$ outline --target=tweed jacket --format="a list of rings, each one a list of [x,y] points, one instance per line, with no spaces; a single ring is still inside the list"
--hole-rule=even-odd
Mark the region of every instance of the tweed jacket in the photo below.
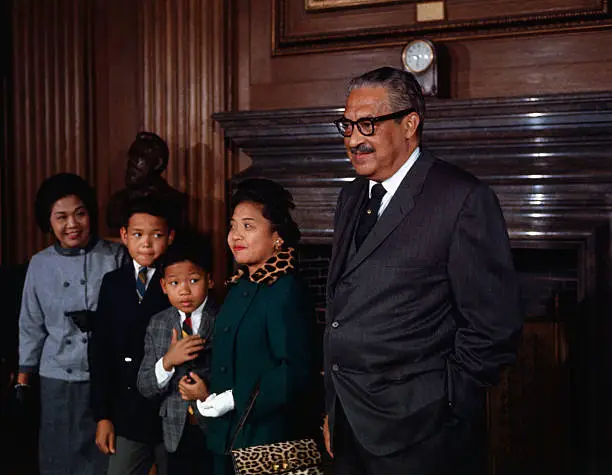
[[[63,249],[56,243],[39,252],[32,257],[28,267],[23,292],[19,323],[19,372],[38,373],[44,377],[66,381],[90,381],[88,354],[89,334],[82,332],[64,312],[83,310],[93,311],[97,309],[99,292],[103,278],[106,273],[120,267],[125,257],[124,248],[118,244],[94,237],[85,249]]]
[[[160,408],[160,415],[162,419],[163,437],[166,448],[169,452],[174,452],[177,448],[184,430],[189,403],[181,398],[178,388],[179,380],[189,371],[194,371],[208,383],[209,379],[212,333],[215,318],[218,310],[210,295],[203,309],[200,327],[198,333],[206,340],[205,347],[200,356],[190,366],[184,365],[177,367],[170,383],[161,389],[158,385],[155,372],[155,363],[165,355],[169,347],[172,336],[172,329],[177,329],[180,339],[181,331],[180,317],[176,308],[171,307],[155,315],[151,320],[148,326],[145,337],[145,354],[139,370],[137,384],[139,391],[147,398],[163,397]],[[200,427],[205,430],[204,418],[200,418]],[[199,413],[194,405],[195,413]]]

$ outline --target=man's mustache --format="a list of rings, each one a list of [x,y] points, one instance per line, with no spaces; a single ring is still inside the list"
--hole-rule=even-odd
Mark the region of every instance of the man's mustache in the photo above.
[[[364,144],[362,143],[355,147],[350,147],[350,150],[351,154],[355,154],[360,153],[362,154],[367,153],[372,153],[376,150],[370,145]]]

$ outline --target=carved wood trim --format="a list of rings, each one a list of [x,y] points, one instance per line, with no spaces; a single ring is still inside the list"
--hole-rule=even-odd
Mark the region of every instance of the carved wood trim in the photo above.
[[[289,20],[287,2],[295,0],[274,0],[272,7],[273,26],[272,37],[272,56],[314,52],[346,50],[399,45],[406,43],[411,38],[426,36],[435,40],[450,41],[467,38],[500,37],[539,33],[557,33],[561,31],[576,31],[611,28],[612,24],[609,0],[600,0],[597,6],[591,8],[561,9],[556,11],[548,9],[541,12],[521,15],[511,15],[499,18],[487,17],[477,18],[467,21],[438,21],[419,23],[414,22],[399,26],[380,25],[369,28],[355,27],[347,27],[307,34],[299,34],[292,31],[294,21]],[[367,16],[377,7],[383,7],[388,4],[360,7]],[[313,15],[321,15],[327,12],[318,12]],[[413,4],[406,7],[415,8]]]
[[[450,100],[431,100],[428,104],[423,143],[441,157],[470,171],[491,185],[498,194],[508,222],[511,237],[515,239],[583,239],[591,233],[593,227],[608,220],[612,207],[609,197],[612,188],[612,93],[596,93],[466,101]],[[332,220],[337,194],[343,183],[355,176],[339,135],[331,121],[342,114],[343,108],[317,108],[294,110],[229,112],[212,115],[223,127],[227,141],[252,157],[253,165],[235,178],[257,175],[275,179],[292,190],[296,200],[296,216],[303,229],[305,242],[329,242],[332,234]]]

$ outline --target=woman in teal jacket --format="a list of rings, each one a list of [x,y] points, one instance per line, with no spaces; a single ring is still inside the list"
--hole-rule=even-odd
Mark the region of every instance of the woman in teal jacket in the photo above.
[[[312,400],[314,375],[313,340],[314,311],[306,286],[295,273],[295,251],[300,235],[297,225],[291,217],[290,210],[294,207],[291,194],[275,182],[263,179],[248,179],[239,184],[231,200],[232,215],[227,241],[239,267],[237,274],[229,280],[230,290],[215,323],[211,376],[211,394],[207,400],[198,404],[199,411],[209,418],[208,446],[215,455],[215,474],[220,475],[232,473],[228,452],[239,419],[258,383],[259,391],[253,409],[236,439],[234,449],[308,437],[308,422],[317,421],[312,416],[315,405]]]

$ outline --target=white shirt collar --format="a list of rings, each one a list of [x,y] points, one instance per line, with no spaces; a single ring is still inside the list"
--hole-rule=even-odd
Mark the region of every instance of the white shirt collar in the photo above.
[[[378,214],[380,216],[389,203],[402,182],[420,155],[420,147],[418,146],[399,169],[390,177],[381,183],[387,192],[383,197]],[[371,192],[373,187],[377,182],[369,179],[369,197],[371,197]]]
[[[199,331],[202,318],[203,310],[206,304],[208,297],[206,297],[202,304],[191,313],[192,326],[194,333],[198,333]],[[177,309],[180,317],[180,322],[182,326],[182,324],[186,318],[186,314],[181,310]]]

